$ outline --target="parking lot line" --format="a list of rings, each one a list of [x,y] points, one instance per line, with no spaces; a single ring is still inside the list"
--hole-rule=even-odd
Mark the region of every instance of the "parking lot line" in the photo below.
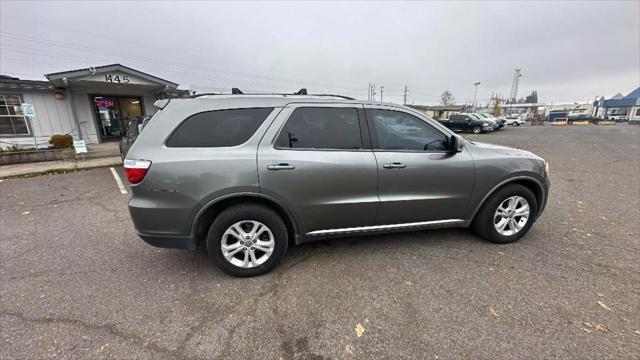
[[[114,178],[121,193],[122,195],[127,194],[127,191],[122,181],[117,173],[113,167],[110,167],[110,170]]]

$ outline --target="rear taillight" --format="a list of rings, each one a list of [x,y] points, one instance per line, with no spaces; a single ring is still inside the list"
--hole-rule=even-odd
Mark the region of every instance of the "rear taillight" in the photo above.
[[[147,160],[136,160],[124,159],[124,170],[128,181],[132,184],[138,184],[143,180],[151,165],[151,161]]]

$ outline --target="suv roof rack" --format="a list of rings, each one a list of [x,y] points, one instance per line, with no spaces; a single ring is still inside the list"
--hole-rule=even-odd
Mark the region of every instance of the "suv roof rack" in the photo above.
[[[348,100],[355,100],[355,98],[350,97],[342,95],[330,94],[309,94],[306,88],[302,88],[296,92],[292,93],[246,93],[242,92],[239,88],[232,88],[231,95],[274,95],[289,96],[304,95],[322,97],[333,97],[340,98]],[[229,94],[217,93],[201,93],[199,94],[194,94],[187,97],[188,98],[197,98],[205,96],[226,95]]]

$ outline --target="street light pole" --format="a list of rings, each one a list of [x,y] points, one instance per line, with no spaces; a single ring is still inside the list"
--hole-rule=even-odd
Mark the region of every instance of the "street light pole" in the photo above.
[[[471,112],[475,113],[476,111],[476,105],[477,91],[478,87],[481,83],[479,82],[475,82],[477,83],[474,83],[475,89],[474,96],[473,107],[473,111]]]

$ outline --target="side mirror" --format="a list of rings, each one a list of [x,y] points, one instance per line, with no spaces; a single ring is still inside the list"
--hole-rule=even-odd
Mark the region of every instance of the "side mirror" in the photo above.
[[[462,151],[463,147],[463,142],[459,137],[455,135],[451,135],[449,139],[449,149],[450,153],[457,153]]]

